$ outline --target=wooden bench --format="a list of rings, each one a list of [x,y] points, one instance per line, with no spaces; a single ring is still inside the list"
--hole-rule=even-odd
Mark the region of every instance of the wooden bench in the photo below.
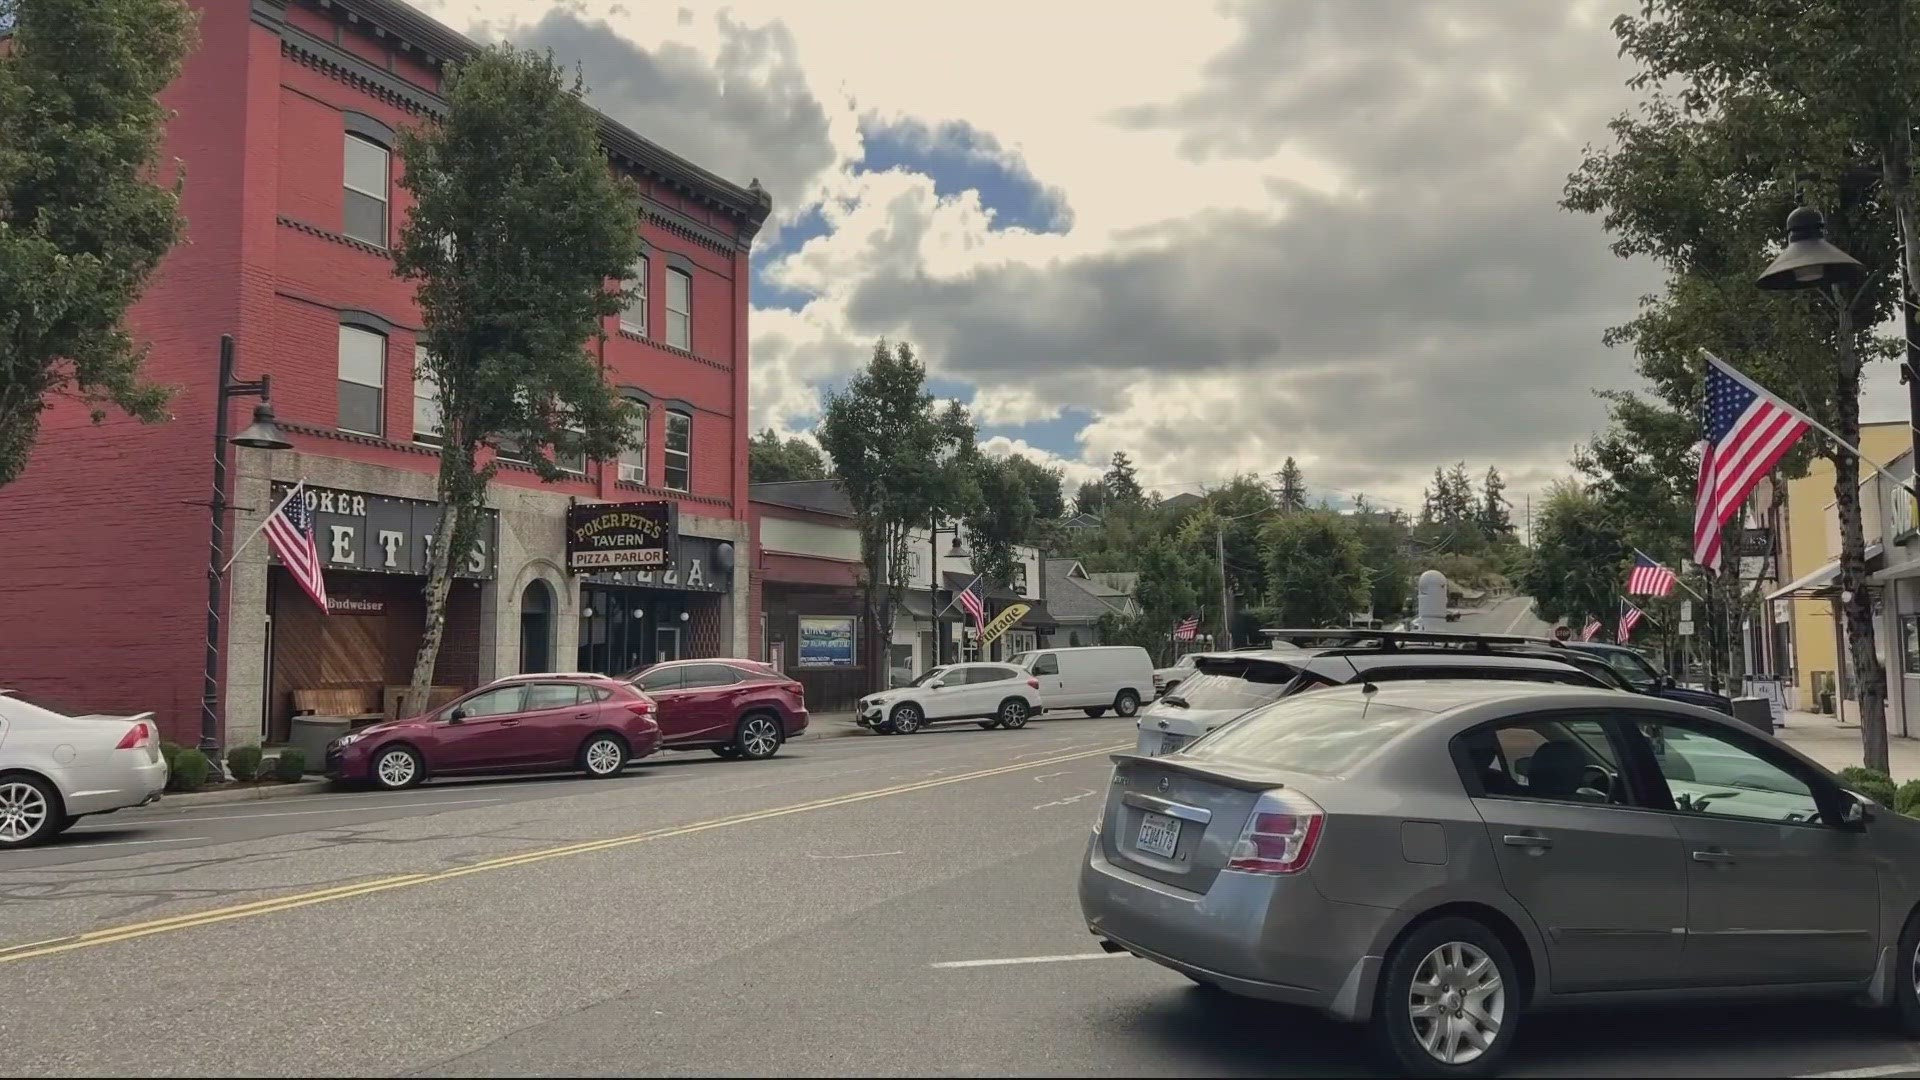
[[[389,685],[382,689],[381,713],[388,719],[397,719],[403,716],[413,716],[432,711],[466,693],[466,688],[455,686],[433,686],[429,688],[428,697],[424,707],[415,707],[410,703],[402,703],[410,688],[400,685]]]
[[[335,716],[352,719],[372,715],[380,715],[380,703],[376,689],[348,687],[340,688],[296,689],[292,691],[293,715]]]

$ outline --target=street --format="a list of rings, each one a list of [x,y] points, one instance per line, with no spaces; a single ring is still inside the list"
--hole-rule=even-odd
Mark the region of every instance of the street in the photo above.
[[[907,738],[866,737],[797,744],[765,764],[723,762],[701,753],[653,758],[611,782],[542,778],[454,782],[391,795],[344,793],[98,818],[51,847],[9,855],[0,869],[0,1040],[10,1074],[138,1074],[1369,1075],[1374,1068],[1356,1032],[1310,1015],[1204,993],[1173,972],[1098,951],[1080,923],[1073,878],[1113,750],[1132,740],[1128,721],[1074,717],[1006,733],[952,725]],[[1790,1007],[1530,1017],[1511,1063],[1511,1075],[1893,1075],[1915,1055],[1873,1018],[1841,1008]]]
[[[1447,633],[1517,635],[1547,637],[1551,631],[1551,624],[1538,618],[1533,609],[1533,602],[1530,597],[1514,595],[1493,602],[1483,608],[1463,610],[1457,621],[1446,626]]]

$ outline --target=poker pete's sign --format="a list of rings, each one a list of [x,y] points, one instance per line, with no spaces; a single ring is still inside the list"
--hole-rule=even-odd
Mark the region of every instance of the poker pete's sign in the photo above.
[[[1013,626],[1030,611],[1030,606],[1022,603],[1011,604],[985,625],[980,634],[980,644],[984,646],[991,643]]]
[[[673,566],[674,542],[677,535],[677,504],[663,500],[612,504],[582,504],[568,508],[566,546],[569,569],[579,570],[614,568],[662,569]]]

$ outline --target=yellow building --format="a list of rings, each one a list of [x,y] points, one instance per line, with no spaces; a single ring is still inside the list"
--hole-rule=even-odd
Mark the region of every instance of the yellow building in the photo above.
[[[1832,509],[1835,502],[1833,467],[1825,458],[1815,458],[1806,477],[1789,481],[1778,580],[1790,583],[1816,571],[1839,556],[1837,519]],[[1790,605],[1793,647],[1792,666],[1798,708],[1812,711],[1819,707],[1814,688],[1817,672],[1834,679],[1840,669],[1839,626],[1834,602],[1827,598],[1803,598],[1776,601],[1776,605]],[[1860,448],[1868,459],[1887,464],[1913,446],[1907,422],[1861,424]],[[1863,464],[1861,471],[1863,479],[1873,470]],[[1821,438],[1817,433],[1807,436],[1809,440]]]

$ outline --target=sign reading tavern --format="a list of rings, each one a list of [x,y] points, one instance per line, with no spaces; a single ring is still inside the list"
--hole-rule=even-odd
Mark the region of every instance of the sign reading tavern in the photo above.
[[[581,504],[570,507],[567,516],[566,549],[569,568],[577,570],[608,568],[665,568],[673,564],[675,538],[678,530],[678,505],[667,501],[646,501],[611,504]]]

